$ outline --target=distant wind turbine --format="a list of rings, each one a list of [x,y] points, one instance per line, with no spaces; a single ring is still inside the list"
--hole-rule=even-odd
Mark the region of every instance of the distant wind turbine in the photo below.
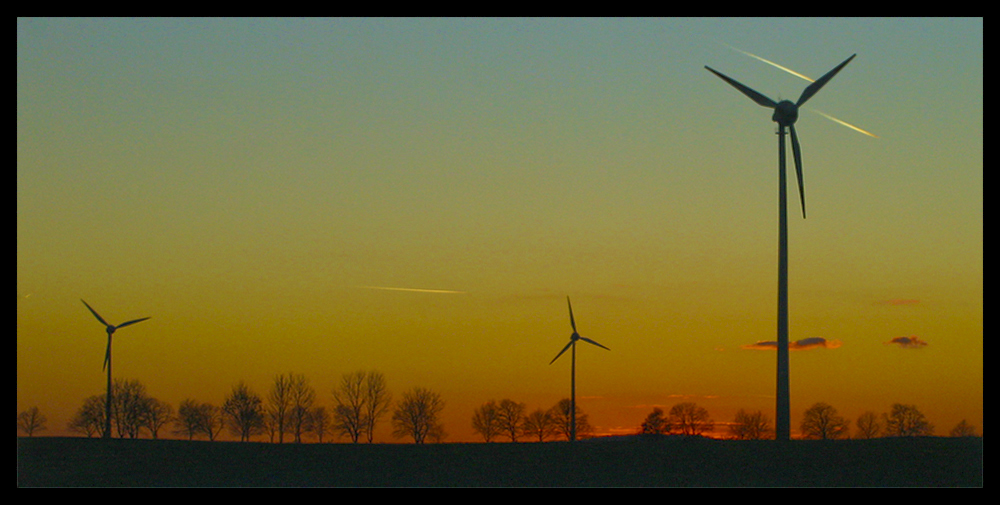
[[[550,365],[556,361],[559,357],[569,349],[572,348],[571,357],[571,379],[570,418],[570,441],[576,441],[576,421],[575,398],[575,380],[576,342],[580,340],[608,350],[610,349],[595,341],[579,335],[576,329],[575,322],[569,297],[567,297],[571,325],[573,332],[570,337],[570,341],[550,363]]]
[[[778,123],[779,149],[779,256],[778,289],[778,322],[776,418],[776,439],[787,441],[790,437],[790,407],[788,355],[789,349],[788,324],[788,283],[787,216],[785,134],[787,127],[790,132],[803,215],[805,219],[805,204],[800,147],[794,125],[798,116],[798,109],[804,104],[857,55],[850,57],[805,88],[798,100],[794,102],[787,100],[777,102],[707,66],[705,68],[728,83],[747,96],[759,105],[774,109],[772,120]]]
[[[112,394],[112,374],[111,359],[112,337],[113,333],[118,329],[127,326],[149,319],[149,317],[146,317],[125,322],[116,326],[108,323],[92,308],[85,301],[81,299],[84,304],[97,319],[101,323],[105,325],[108,337],[105,357],[102,369],[107,371],[107,392],[106,401],[104,438],[111,438],[111,416]]]

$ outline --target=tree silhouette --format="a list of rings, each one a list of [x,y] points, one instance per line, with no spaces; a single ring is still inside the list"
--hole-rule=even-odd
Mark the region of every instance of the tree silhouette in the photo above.
[[[389,411],[391,400],[391,395],[388,389],[386,380],[383,374],[377,371],[368,371],[365,377],[365,410],[364,425],[368,443],[372,443],[374,435],[375,427],[380,419]]]
[[[819,402],[807,409],[800,426],[800,430],[804,438],[813,439],[836,439],[845,438],[849,432],[849,421],[838,414],[836,409],[828,404]]]
[[[669,433],[671,426],[669,421],[665,416],[664,410],[656,406],[651,413],[647,415],[640,427],[640,434],[665,434]]]
[[[881,433],[882,427],[878,417],[874,412],[868,411],[862,413],[855,422],[856,428],[855,437],[859,439],[870,439],[878,437]]]
[[[21,431],[28,435],[28,437],[32,437],[35,432],[41,431],[46,429],[45,424],[47,421],[46,417],[40,413],[37,405],[17,414],[17,428]]]
[[[384,375],[376,371],[359,371],[343,375],[340,384],[333,392],[336,403],[333,414],[333,426],[334,430],[349,437],[354,443],[358,442],[362,435],[366,435],[369,443],[373,441],[375,427],[379,419],[387,413],[390,405],[391,396],[388,391]]]
[[[929,424],[924,415],[914,405],[910,405],[895,403],[889,414],[883,414],[883,421],[885,425],[885,431],[888,436],[924,436],[933,434],[933,426]]]
[[[509,399],[503,399],[498,406],[498,414],[500,426],[502,430],[511,440],[511,442],[517,442],[517,438],[522,432],[525,418],[524,413],[527,407],[526,404],[513,401]]]
[[[502,431],[499,414],[499,408],[497,404],[494,400],[490,400],[479,407],[475,410],[472,421],[472,425],[474,432],[483,436],[485,442],[489,443]]]
[[[228,426],[232,434],[239,437],[241,441],[248,441],[251,436],[262,433],[264,426],[264,411],[262,399],[244,383],[240,381],[225,398],[222,408]]]
[[[291,391],[291,387],[292,373],[286,374],[279,374],[274,379],[270,390],[268,394],[266,412],[267,419],[266,420],[268,426],[271,431],[273,440],[273,433],[277,433],[278,437],[278,444],[283,443],[283,438],[292,406]]]
[[[568,441],[571,437],[570,413],[571,405],[570,399],[563,399],[550,409],[549,414],[552,420],[555,434],[565,436]],[[579,406],[580,405],[576,405],[575,412],[575,420],[576,434],[579,439],[588,436],[593,432],[593,428],[590,424],[588,415],[583,413]]]
[[[188,440],[192,440],[195,435],[205,433],[204,429],[207,424],[207,420],[198,402],[190,398],[186,398],[180,403],[174,423],[176,427],[174,431],[175,434],[187,436]]]
[[[294,435],[294,439],[296,443],[301,443],[301,436],[307,429],[309,412],[315,400],[315,390],[309,385],[309,381],[305,376],[300,374],[296,375],[289,374],[291,379],[291,405],[290,418],[292,431]]]
[[[317,436],[319,443],[323,443],[323,439],[326,434],[330,433],[332,425],[332,417],[324,406],[318,406],[313,408],[309,411],[308,420],[306,431],[313,433]]]
[[[729,427],[730,432],[734,438],[741,440],[757,440],[769,438],[773,438],[774,434],[770,419],[760,411],[747,412],[743,409],[739,409],[736,414],[733,422]]]
[[[112,390],[112,422],[120,438],[127,437],[133,439],[138,438],[144,428],[148,428],[155,400],[147,394],[145,386],[137,379],[115,379]]]
[[[69,422],[67,427],[74,432],[85,433],[88,438],[92,437],[96,434],[103,434],[105,426],[105,417],[106,409],[105,405],[107,394],[89,396]]]
[[[542,442],[547,438],[554,434],[555,426],[554,420],[552,417],[551,410],[548,411],[540,409],[536,409],[525,417],[522,426],[523,434],[528,437],[537,438],[537,442]]]
[[[343,375],[339,387],[335,389],[333,393],[336,404],[334,411],[334,429],[338,432],[349,437],[353,443],[357,443],[366,428],[365,389],[365,372],[359,371]]]
[[[950,431],[949,436],[954,437],[968,437],[975,436],[975,428],[964,419],[963,419]]]
[[[153,439],[157,439],[159,430],[168,423],[172,422],[175,418],[172,406],[167,403],[154,398],[149,398],[147,404],[147,409],[145,419],[145,428],[149,430]]]
[[[393,435],[399,438],[411,436],[416,444],[423,444],[428,437],[432,439],[441,439],[444,435],[443,427],[439,422],[438,416],[445,405],[439,394],[423,388],[415,387],[412,391],[406,392],[398,403],[392,417],[393,429]]]
[[[669,416],[670,422],[674,430],[679,430],[681,434],[689,436],[698,435],[711,431],[714,427],[714,422],[710,417],[708,411],[692,402],[683,402],[673,406],[670,411]]]

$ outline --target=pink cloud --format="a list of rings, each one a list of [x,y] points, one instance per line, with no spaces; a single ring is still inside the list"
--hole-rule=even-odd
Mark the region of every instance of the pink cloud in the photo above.
[[[929,344],[918,337],[914,335],[907,337],[896,337],[885,343],[885,345],[895,344],[900,346],[902,348],[914,349],[921,348]]]
[[[833,349],[841,346],[840,340],[830,340],[820,337],[813,337],[791,342],[789,342],[789,350],[803,350],[819,348],[824,348]],[[756,343],[742,346],[743,349],[768,350],[777,350],[777,341],[758,341]]]

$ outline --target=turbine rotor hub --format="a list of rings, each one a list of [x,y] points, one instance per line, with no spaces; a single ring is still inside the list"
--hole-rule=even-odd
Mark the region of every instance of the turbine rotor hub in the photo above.
[[[798,107],[795,103],[788,100],[783,100],[777,104],[773,112],[772,120],[776,122],[781,126],[790,126],[796,122],[798,115]]]

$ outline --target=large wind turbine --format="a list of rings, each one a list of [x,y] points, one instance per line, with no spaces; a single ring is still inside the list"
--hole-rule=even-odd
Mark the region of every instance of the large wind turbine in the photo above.
[[[570,410],[569,416],[570,418],[570,441],[576,441],[576,425],[575,394],[575,369],[576,341],[581,340],[602,348],[609,350],[610,349],[595,341],[579,335],[576,329],[575,322],[569,297],[567,297],[571,325],[573,332],[570,337],[570,341],[550,363],[550,365],[556,361],[567,350],[572,348],[571,357],[571,387]]]
[[[786,100],[778,102],[720,73],[706,65],[705,68],[725,81],[747,96],[759,105],[774,109],[772,120],[778,123],[779,191],[779,247],[777,352],[776,435],[777,440],[788,440],[790,436],[790,409],[789,388],[788,287],[787,216],[785,134],[786,128],[790,132],[803,217],[806,215],[802,169],[801,152],[794,125],[798,116],[798,109],[815,94],[857,55],[850,57],[805,88],[796,103]]]
[[[107,391],[105,408],[105,428],[103,438],[111,438],[111,416],[112,394],[112,375],[111,358],[112,336],[117,329],[149,319],[149,317],[146,317],[125,322],[116,326],[108,323],[92,308],[85,301],[81,299],[84,304],[97,319],[101,323],[105,325],[108,338],[107,342],[106,353],[102,370],[106,369],[107,373]]]

